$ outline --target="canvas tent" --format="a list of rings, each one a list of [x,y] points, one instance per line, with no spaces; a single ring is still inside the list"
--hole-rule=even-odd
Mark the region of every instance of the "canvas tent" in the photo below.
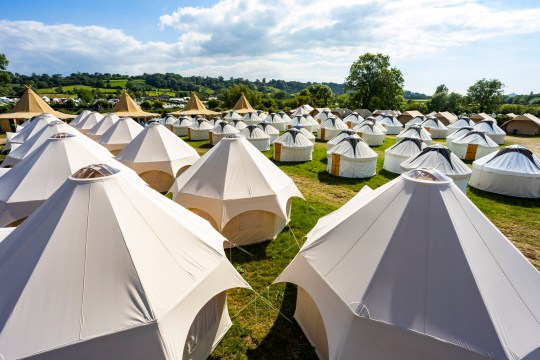
[[[375,122],[379,125],[380,125],[386,129],[388,135],[389,134],[396,135],[400,133],[403,128],[403,126],[395,117],[391,116],[383,116],[383,117]]]
[[[357,125],[364,121],[364,119],[361,115],[356,112],[353,112],[343,119],[343,120],[347,125],[350,128],[352,128]]]
[[[252,145],[260,151],[268,151],[270,147],[270,136],[263,130],[255,124],[249,125],[240,132],[240,135],[244,136]]]
[[[499,146],[488,136],[484,133],[477,131],[471,131],[453,140],[452,141],[452,152],[461,159],[472,161],[480,158],[498,150]]]
[[[162,125],[158,123],[153,123],[147,125],[121,152],[116,155],[116,159],[135,171],[151,187],[160,192],[165,192],[169,190],[176,178],[199,158],[197,151]]]
[[[173,200],[209,221],[229,242],[224,243],[225,248],[235,245],[246,245],[272,239],[283,229],[290,220],[291,197],[303,197],[292,180],[241,135],[231,135],[222,140],[210,150],[194,165],[178,178],[172,188]]]
[[[366,120],[362,123],[354,127],[353,130],[370,146],[380,146],[383,144],[386,137],[385,133],[380,130],[375,124],[374,122]]]
[[[337,135],[342,131],[348,129],[348,127],[342,120],[338,118],[333,116],[329,116],[318,126],[317,131],[317,138],[324,141],[327,141],[333,138]]]
[[[190,117],[186,116],[182,116],[178,119],[177,123],[172,125],[172,130],[175,135],[180,136],[187,136],[188,134],[188,130],[191,125],[193,125],[193,121]]]
[[[308,115],[313,111],[315,110],[313,107],[307,104],[304,104],[295,109],[291,111],[291,115],[293,116],[297,116]]]
[[[260,128],[269,136],[270,144],[273,144],[275,140],[279,137],[279,131],[270,123],[266,122],[262,122],[256,126]]]
[[[458,118],[455,114],[445,111],[443,112],[437,112],[435,115],[435,116],[439,121],[443,123],[443,125],[447,126],[453,123],[458,120]]]
[[[447,129],[443,122],[441,121],[437,118],[426,118],[420,125],[427,131],[430,133],[432,139],[435,139],[446,138],[447,134]]]
[[[249,112],[248,114],[247,112],[243,118],[243,122],[247,125],[255,124],[255,125],[263,121],[262,120],[259,116],[258,116],[256,112]]]
[[[138,104],[130,97],[127,91],[123,91],[118,101],[110,112],[115,114],[119,117],[129,117],[137,119],[140,118],[148,118],[160,116],[156,113],[150,113],[142,110]]]
[[[98,143],[109,150],[113,155],[117,155],[122,150],[143,130],[143,127],[131,118],[125,117],[126,118],[121,118],[115,123],[98,139]]]
[[[474,125],[472,129],[486,133],[490,138],[500,145],[504,143],[504,141],[506,134],[497,124],[495,120],[482,120]]]
[[[369,146],[366,142],[357,136],[348,136],[342,140],[336,145],[331,148],[327,153],[327,164],[326,171],[334,176],[350,178],[365,178],[374,176],[376,173],[377,159],[378,155]]]
[[[469,118],[475,122],[477,122],[485,120],[494,120],[491,116],[485,113],[478,113],[474,114]]]
[[[431,145],[432,141],[431,135],[423,128],[419,125],[413,125],[409,127],[404,129],[401,133],[396,136],[396,141],[399,141],[404,138],[416,138],[422,140],[427,146]]]
[[[427,117],[422,116],[418,116],[411,119],[407,122],[406,122],[404,126],[405,128],[406,129],[414,125],[421,125],[425,119]]]
[[[471,131],[473,131],[473,127],[467,126],[466,127],[462,127],[458,129],[446,137],[446,145],[452,152],[453,150],[453,141],[458,138],[466,134]]]
[[[516,116],[512,119],[506,122],[501,127],[506,130],[506,132],[510,134],[531,135],[536,135],[540,134],[540,119],[533,115],[528,113],[524,113],[526,114]]]
[[[292,128],[295,129],[297,129],[302,134],[309,140],[315,145],[316,139],[315,135],[303,127],[296,126]]]
[[[240,132],[240,131],[230,124],[224,121],[221,121],[214,126],[213,130],[209,133],[209,137],[210,143],[211,145],[215,145],[224,137],[230,134],[236,134]]]
[[[307,115],[303,116],[302,115],[298,115],[293,117],[289,125],[288,124],[288,128],[295,127],[300,127],[304,128],[310,132],[312,133],[317,131],[318,124],[316,120],[314,120],[311,116]]]
[[[247,126],[246,123],[244,123],[242,119],[237,119],[239,120],[234,119],[236,120],[232,120],[230,123],[233,127],[240,131],[244,129]]]
[[[288,114],[283,111],[278,111],[278,113],[277,113],[281,118],[283,121],[287,123],[287,124],[291,122],[292,120],[289,116]]]
[[[119,117],[113,113],[109,113],[104,116],[101,121],[100,121],[85,134],[93,140],[98,140],[103,134],[119,120]]]
[[[239,114],[244,115],[248,113],[252,113],[255,112],[255,108],[254,110],[251,105],[243,93],[240,97],[237,101],[232,110]]]
[[[208,223],[147,187],[136,184],[121,171],[105,165],[97,165],[77,171],[31,216],[0,243],[0,284],[2,291],[0,306],[0,349],[5,360],[26,358],[53,359],[115,359],[119,360],[166,359],[205,359],[231,326],[226,303],[226,290],[236,287],[250,288],[227,259],[221,245],[223,238]]]
[[[77,124],[73,125],[72,126],[79,131],[84,134],[85,134],[91,129],[99,123],[104,117],[103,115],[97,112],[92,112],[92,113],[88,115],[84,118],[80,120]]]
[[[404,161],[410,158],[419,154],[426,146],[424,142],[417,138],[404,138],[396,142],[397,143],[385,150],[384,156],[384,160],[383,169],[395,173],[400,174],[402,173],[401,164]]]
[[[298,285],[295,318],[321,359],[479,360],[484,359],[537,359],[540,346],[540,285],[540,274],[519,251],[446,176],[434,170],[413,170],[372,191],[364,191],[337,211],[320,219],[296,256],[275,282],[289,282]]]
[[[312,155],[314,148],[314,144],[297,129],[293,128],[288,130],[274,141],[273,157],[276,161],[285,162],[300,162],[309,161],[312,159]]]
[[[422,169],[426,168],[431,169],[435,169],[452,179],[459,189],[465,193],[466,191],[467,183],[472,173],[471,169],[447,148],[440,144],[436,144],[425,148],[418,154],[402,162],[400,166],[401,166],[403,172],[416,169]]]
[[[14,150],[19,146],[24,143],[30,138],[40,131],[50,123],[54,121],[60,121],[54,115],[43,113],[30,120],[25,123],[28,124],[17,133],[6,133],[6,145],[4,146],[4,150]]]
[[[290,122],[290,118],[289,120],[285,120],[278,114],[274,113],[270,113],[264,120],[263,122],[270,124],[279,131],[285,131],[287,128],[287,126]]]
[[[77,135],[65,133],[58,133],[49,138],[39,147],[22,160],[12,169],[0,178],[0,227],[15,225],[23,220],[33,212],[59,188],[71,174],[82,167],[97,163],[103,163],[124,169],[140,182],[136,174],[115,160],[108,154],[95,150],[96,145],[89,146],[92,142],[81,134]]]
[[[188,129],[188,136],[190,140],[207,140],[211,136],[210,132],[213,130],[214,126],[210,124],[210,122],[201,118],[197,118],[193,123]]]
[[[242,116],[235,111],[233,110],[231,110],[227,112],[223,118],[223,120],[224,120],[228,122],[232,122],[234,120],[242,120],[243,118]]]
[[[90,114],[91,114],[91,111],[89,110],[83,110],[81,113],[76,116],[73,120],[69,122],[69,125],[73,126],[77,125],[80,121]]]
[[[209,117],[220,114],[219,113],[209,110],[203,104],[198,97],[195,92],[192,92],[190,98],[188,102],[182,110],[170,113],[171,115],[178,116],[186,115],[187,116],[194,116],[198,115],[206,117]]]
[[[339,143],[344,139],[350,136],[355,136],[359,138],[360,138],[354,130],[350,129],[347,129],[342,131],[333,138],[326,143],[327,148],[327,152],[331,150],[332,148],[333,147]]]
[[[26,120],[44,113],[50,114],[59,119],[65,120],[75,118],[75,115],[65,114],[54,110],[32,90],[31,86],[27,86],[19,100],[12,109],[0,115],[0,126],[2,131],[6,132],[10,132],[14,130],[19,121],[23,122]]]
[[[175,117],[174,116],[169,114],[162,119],[162,122],[165,127],[171,131],[173,131],[173,125],[177,124],[179,120]]]
[[[313,118],[320,124],[324,123],[327,119],[333,116],[334,116],[331,111],[331,110],[327,108],[322,108],[324,109],[320,109],[320,110],[316,116]]]
[[[454,132],[463,127],[471,127],[475,124],[470,118],[466,117],[461,117],[461,118],[457,120],[453,123],[447,126],[447,137]]]
[[[518,145],[512,145],[504,148],[495,153],[490,154],[473,162],[472,174],[470,181],[470,186],[486,191],[509,196],[531,198],[540,198],[540,159],[525,147]]]

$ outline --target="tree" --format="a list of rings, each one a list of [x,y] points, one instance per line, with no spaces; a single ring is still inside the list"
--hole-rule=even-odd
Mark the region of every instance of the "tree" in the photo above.
[[[9,90],[9,85],[11,82],[11,78],[10,74],[6,71],[9,62],[3,53],[0,53],[0,96],[4,96],[8,94]]]
[[[403,87],[404,81],[403,76],[400,70],[390,65],[390,59],[388,55],[366,53],[351,65],[350,72],[345,81],[345,86],[346,90],[351,92],[350,96],[353,107],[358,107],[370,109],[381,108],[388,109],[401,107],[403,100]]]
[[[312,84],[306,88],[307,94],[311,99],[310,104],[315,107],[324,107],[331,106],[335,100],[335,96],[331,89],[328,85],[318,84]]]
[[[428,103],[428,110],[437,112],[449,110],[447,109],[448,95],[448,88],[443,84],[438,86],[437,87],[435,92],[432,96]]]
[[[503,89],[505,85],[499,79],[492,79],[488,80],[484,78],[484,79],[478,81],[467,89],[467,97],[471,110],[482,112],[492,112],[496,110],[497,106],[501,104],[503,97]]]
[[[260,107],[261,103],[262,95],[259,91],[250,89],[249,87],[243,84],[237,84],[221,91],[219,98],[223,103],[223,106],[228,109],[231,109],[236,103],[242,94],[244,94],[252,106],[256,109]]]

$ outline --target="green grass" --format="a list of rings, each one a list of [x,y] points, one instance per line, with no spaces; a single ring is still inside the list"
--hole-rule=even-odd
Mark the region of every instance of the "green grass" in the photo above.
[[[384,150],[395,143],[395,136],[388,136],[383,146],[373,148],[379,155],[377,166],[377,175],[368,179],[346,179],[333,176],[326,172],[326,144],[321,142],[316,142],[312,161],[301,163],[275,163],[294,180],[306,199],[293,199],[291,223],[274,241],[244,247],[248,254],[239,249],[227,250],[228,257],[245,279],[262,298],[247,290],[234,289],[229,291],[228,301],[230,313],[234,324],[230,330],[212,354],[211,359],[317,359],[314,351],[293,318],[295,306],[296,288],[290,284],[271,284],[294,257],[303,243],[305,234],[315,225],[319,217],[337,209],[365,185],[376,188],[398,176],[382,170]],[[467,195],[478,207],[527,257],[540,270],[540,204],[538,200],[516,199],[468,188]],[[207,141],[187,141],[202,154],[211,147]],[[271,159],[273,151],[272,147],[265,155]],[[444,140],[434,140],[434,143],[444,143]]]

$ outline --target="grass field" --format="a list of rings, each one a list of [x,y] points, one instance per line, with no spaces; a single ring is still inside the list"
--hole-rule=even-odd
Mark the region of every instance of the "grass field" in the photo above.
[[[228,251],[229,258],[243,276],[259,295],[249,291],[236,289],[229,291],[229,308],[234,325],[212,354],[211,359],[315,359],[316,355],[293,318],[296,294],[296,289],[294,285],[280,284],[272,285],[273,281],[294,257],[305,240],[304,236],[316,223],[318,218],[336,209],[347,201],[365,185],[376,188],[398,176],[382,170],[384,150],[395,143],[395,136],[388,136],[384,145],[373,149],[379,154],[376,176],[368,179],[345,179],[332,176],[325,171],[326,163],[326,145],[320,142],[316,142],[312,161],[298,164],[275,163],[293,179],[306,200],[297,199],[293,200],[292,219],[289,226],[273,241],[245,247],[248,254],[239,249]],[[488,193],[468,188],[467,195],[476,205],[525,255],[540,270],[540,204],[538,200],[517,199]],[[202,154],[210,148],[206,141],[188,142]],[[272,149],[264,154],[271,158]],[[540,137],[531,140],[540,142]],[[511,137],[508,144],[514,143]],[[443,139],[434,141],[444,143]]]

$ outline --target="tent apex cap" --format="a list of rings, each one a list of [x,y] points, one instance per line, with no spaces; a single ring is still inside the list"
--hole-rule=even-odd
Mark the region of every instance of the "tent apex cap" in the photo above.
[[[50,139],[58,139],[71,138],[76,136],[73,134],[64,132],[60,132],[60,133],[55,134],[50,137]]]
[[[112,176],[120,172],[121,171],[109,165],[103,164],[94,164],[82,168],[74,173],[74,174],[70,176],[71,180],[83,181],[100,179]]]
[[[451,183],[453,179],[451,179],[439,171],[435,169],[431,168],[420,168],[418,169],[413,169],[401,175],[405,178],[410,181],[418,182],[427,184],[440,185],[447,185]]]

